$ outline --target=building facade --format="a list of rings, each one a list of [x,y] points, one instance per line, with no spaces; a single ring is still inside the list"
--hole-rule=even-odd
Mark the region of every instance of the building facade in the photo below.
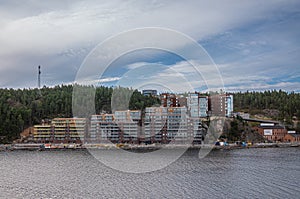
[[[208,96],[199,96],[199,117],[203,118],[208,116]]]
[[[145,110],[144,127],[143,131],[144,130],[142,138],[142,141],[147,144],[156,143],[167,143],[167,131],[166,133],[167,124],[166,124],[168,112],[166,107],[147,107]]]
[[[278,141],[280,142],[284,141],[284,137],[287,135],[287,131],[283,126],[272,124],[274,123],[262,123],[258,126],[253,128],[255,130],[266,139],[270,141],[274,141],[274,142]]]
[[[227,117],[231,117],[233,113],[233,95],[227,94],[213,94],[208,97],[209,102],[209,111],[210,111],[212,116],[218,116]]]
[[[112,114],[102,114],[100,115],[92,115],[90,121],[90,126],[88,136],[88,142],[93,143],[101,143],[118,142],[119,140],[120,129],[116,123],[114,121],[114,115]]]
[[[293,133],[291,134],[289,133],[285,135],[283,139],[284,142],[300,142],[300,134],[298,133]]]
[[[178,99],[178,106],[181,107],[187,107],[187,97],[181,96],[179,96]]]
[[[198,118],[199,116],[199,94],[197,93],[189,93],[187,99],[187,104],[189,116],[194,118]]]
[[[178,101],[178,97],[174,94],[167,93],[163,93],[160,95],[161,105],[161,106],[166,107],[177,107],[179,106]]]
[[[51,125],[49,124],[45,124],[41,125],[34,125],[33,132],[33,140],[36,142],[43,143],[47,142],[51,142],[53,139],[54,133]]]
[[[81,143],[83,139],[84,141],[86,129],[86,119],[84,118],[56,118],[52,120],[50,124],[36,125],[34,127],[33,134],[33,138],[35,142],[41,143],[45,143],[49,142],[54,143]]]
[[[194,92],[196,93],[189,93],[187,99],[187,104],[189,116],[193,118],[199,118],[197,117],[203,118],[208,116],[208,96],[202,95],[200,93]]]
[[[233,113],[234,110],[233,109],[234,105],[233,107],[233,95],[229,94],[226,94],[226,105],[227,103],[226,112],[226,117],[231,117]]]
[[[203,137],[203,130],[202,123],[200,118],[192,118],[188,116],[186,107],[149,107],[145,110],[144,133],[144,143],[161,143],[166,144],[170,143],[175,144],[190,144],[192,143],[197,144],[201,144]]]
[[[148,89],[146,90],[142,90],[142,94],[145,96],[157,96],[157,90],[154,90]]]
[[[133,110],[127,110],[125,111],[117,111],[113,114],[92,115],[91,120],[91,125],[89,131],[90,142],[103,143],[110,143],[108,142],[117,143],[132,143],[136,144],[139,143],[140,132],[141,126],[141,111]]]
[[[114,113],[115,117],[115,121],[120,129],[120,142],[123,143],[135,143],[135,144],[139,143],[140,132],[141,128],[141,111],[137,110],[128,110],[126,111],[117,111]]]

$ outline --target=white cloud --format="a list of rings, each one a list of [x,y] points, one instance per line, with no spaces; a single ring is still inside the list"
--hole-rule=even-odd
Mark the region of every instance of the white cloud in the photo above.
[[[142,62],[135,62],[137,63],[130,64],[125,67],[130,70],[145,66],[145,65],[149,65],[152,63]]]
[[[135,88],[140,90],[144,88],[151,88],[156,89],[160,91],[166,91],[178,93],[189,91],[193,91],[207,89],[209,86],[210,91],[223,89],[223,85],[222,78],[215,74],[218,72],[218,68],[212,63],[209,65],[200,65],[194,60],[190,60],[186,61],[181,61],[174,64],[168,65],[160,63],[154,63],[138,62],[129,66],[129,70],[119,79],[118,85]]]
[[[109,78],[104,78],[100,79],[97,81],[95,82],[98,83],[103,83],[112,82],[120,80],[120,77],[107,77]]]
[[[94,46],[108,37],[123,31],[133,28],[154,26],[174,29],[183,32],[198,41],[252,22],[272,16],[273,12],[284,7],[293,8],[297,7],[297,1],[246,1],[164,1],[158,3],[154,1],[127,1],[116,0],[112,1],[73,1],[67,2],[53,1],[45,3],[44,1],[28,1],[27,4],[16,6],[16,2],[10,1],[2,4],[0,8],[0,86],[36,86],[35,80],[31,81],[35,75],[35,66],[40,64],[48,66],[44,73],[57,74],[47,81],[52,83],[59,82],[72,82],[75,77],[76,71],[87,54]],[[247,42],[241,41],[237,44],[247,54],[249,45],[265,45],[264,40]],[[182,62],[171,68],[179,73],[187,75],[193,69],[185,67],[186,63]],[[128,65],[129,69],[134,69],[143,63]],[[172,38],[167,38],[172,44]],[[24,71],[24,73],[17,72]]]
[[[300,82],[290,82],[286,79],[281,80],[268,74],[268,71],[255,71],[251,73],[246,72],[246,74],[242,76],[240,70],[244,70],[243,68],[238,69],[235,65],[226,64],[222,65],[206,65],[208,66],[198,65],[193,59],[188,61],[181,61],[175,64],[169,65],[164,65],[161,63],[151,63],[139,62],[131,65],[130,70],[119,80],[119,85],[131,87],[139,89],[144,88],[153,88],[162,91],[166,90],[171,92],[200,91],[205,92],[215,90],[225,89],[226,91],[233,92],[239,91],[254,90],[282,89],[288,91],[300,91]],[[212,74],[218,70],[220,71],[220,76],[216,76]],[[200,76],[203,74],[208,74],[205,76]],[[200,74],[196,72],[199,70]],[[297,78],[299,76],[292,76]],[[195,65],[191,65],[192,62]]]
[[[281,82],[273,84],[262,82],[258,83],[254,82],[251,84],[238,84],[234,86],[230,86],[226,87],[226,91],[230,92],[247,91],[257,91],[274,90],[278,90],[280,89],[289,92],[293,91],[298,92],[300,92],[300,83],[298,82]]]

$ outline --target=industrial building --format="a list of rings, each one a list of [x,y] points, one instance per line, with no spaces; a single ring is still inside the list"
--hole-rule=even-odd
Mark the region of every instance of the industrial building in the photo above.
[[[280,142],[284,141],[284,138],[287,134],[287,129],[283,126],[272,123],[262,123],[258,126],[253,128],[255,130],[266,139],[270,141],[280,141]]]
[[[296,142],[300,142],[300,133],[288,133],[284,136],[283,141],[288,142],[293,142],[291,143]]]

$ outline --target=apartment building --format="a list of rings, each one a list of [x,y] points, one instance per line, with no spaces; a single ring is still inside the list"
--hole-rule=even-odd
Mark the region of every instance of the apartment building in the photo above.
[[[149,89],[145,90],[142,90],[142,94],[145,96],[157,96],[157,90]]]
[[[51,142],[54,143],[81,143],[84,138],[85,138],[86,126],[86,119],[84,118],[55,118],[48,124],[36,125],[34,126],[33,137],[34,141],[41,143]]]
[[[138,143],[141,129],[141,111],[135,110],[127,110],[125,111],[117,111],[113,114],[109,114],[93,115],[91,117],[91,123],[89,131],[89,141],[92,142],[105,143],[109,142],[116,143]]]
[[[233,113],[233,95],[227,94],[213,94],[208,97],[209,112],[210,111],[212,116],[216,116],[231,117]]]
[[[179,105],[178,101],[178,97],[174,94],[170,93],[163,93],[160,95],[161,105],[161,106],[166,107],[178,107]]]
[[[196,93],[189,93],[187,99],[187,104],[189,116],[193,118],[199,118],[199,117],[203,118],[208,116],[208,96],[202,95],[200,93],[194,92]]]
[[[188,144],[195,143],[200,144],[202,140],[203,131],[202,124],[200,118],[192,118],[188,116],[186,107],[149,107],[145,110],[144,133],[144,143],[161,143],[165,144],[169,143],[180,144]]]

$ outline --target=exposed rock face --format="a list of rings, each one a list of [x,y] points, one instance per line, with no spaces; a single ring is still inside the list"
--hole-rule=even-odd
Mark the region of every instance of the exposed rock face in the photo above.
[[[263,113],[268,117],[274,118],[279,116],[280,112],[279,110],[275,109],[265,109],[264,108]]]
[[[23,143],[28,141],[28,137],[29,139],[31,134],[32,136],[33,131],[33,127],[29,127],[29,128],[24,129],[24,131],[20,133],[20,139],[14,141],[14,143]]]

